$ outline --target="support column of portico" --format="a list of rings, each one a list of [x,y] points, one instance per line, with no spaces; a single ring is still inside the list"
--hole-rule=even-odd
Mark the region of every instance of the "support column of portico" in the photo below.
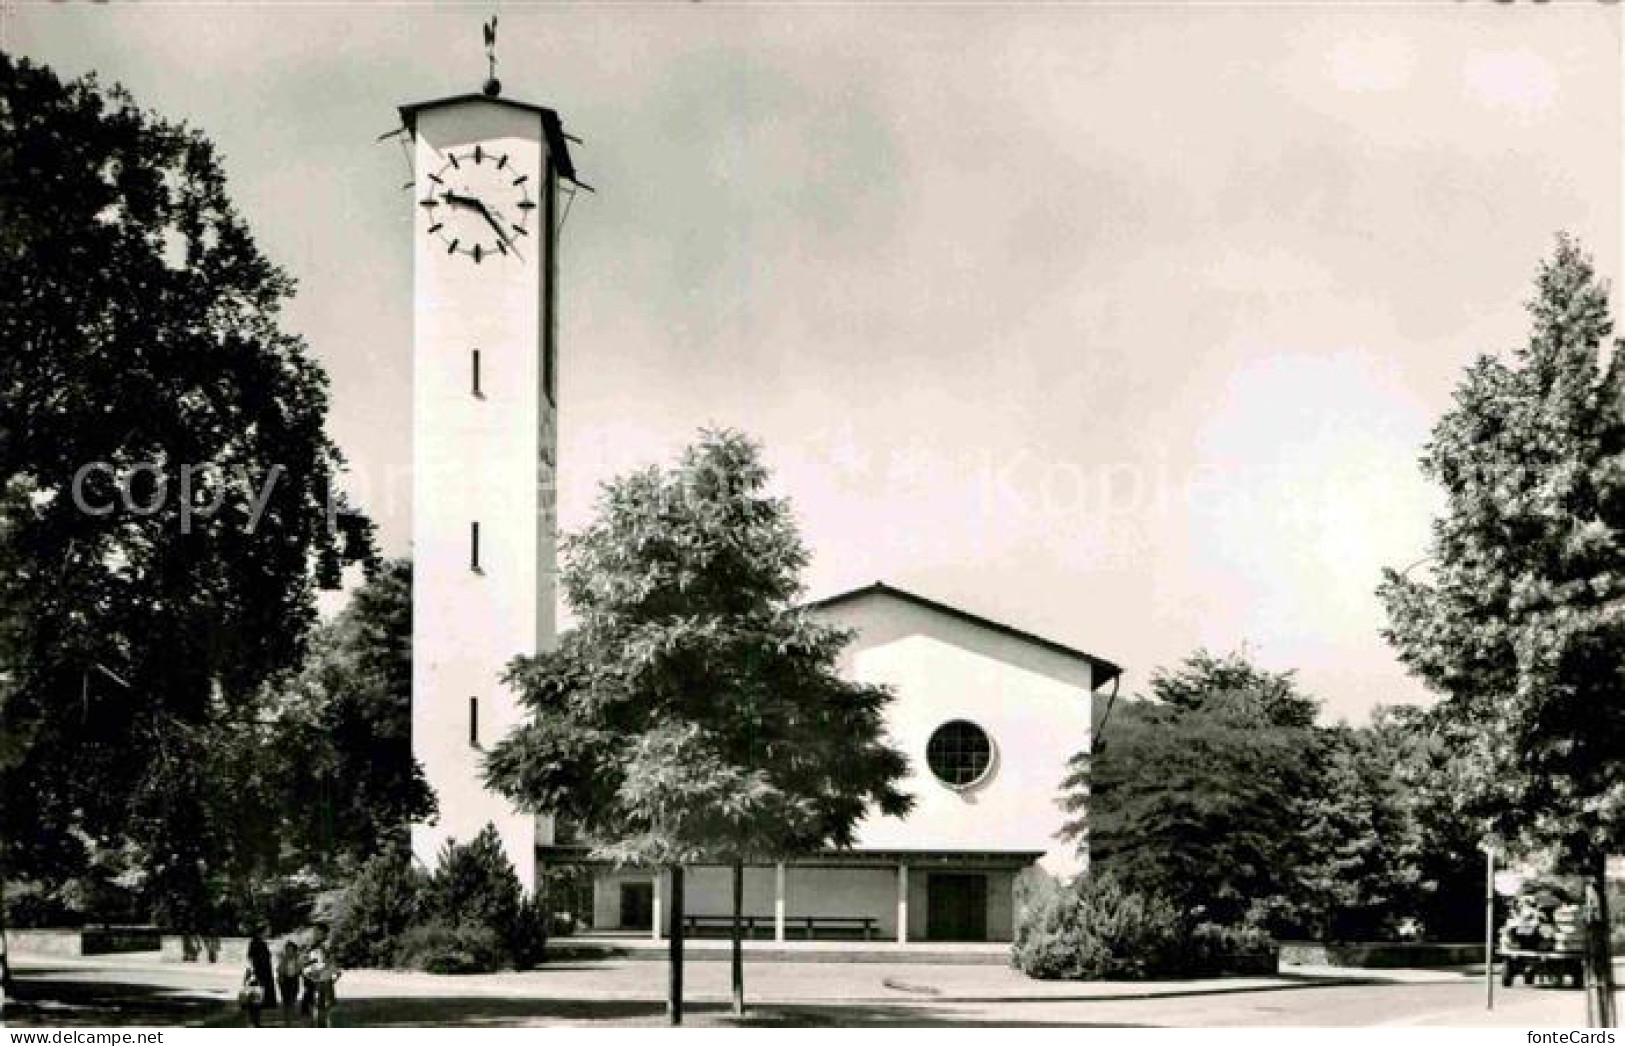
[[[782,943],[786,938],[785,928],[786,914],[786,870],[783,862],[775,863],[774,936],[774,941]]]
[[[900,945],[908,942],[908,926],[909,866],[905,863],[899,863],[897,873],[897,940]]]
[[[661,929],[663,920],[662,879],[662,874],[657,870],[653,877],[651,915],[651,938],[657,941],[661,939]]]

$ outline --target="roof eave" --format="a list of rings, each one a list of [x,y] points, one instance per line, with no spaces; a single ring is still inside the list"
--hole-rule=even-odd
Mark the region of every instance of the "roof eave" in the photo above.
[[[402,126],[415,137],[417,117],[423,111],[447,106],[479,102],[535,113],[541,118],[545,135],[548,141],[550,155],[554,158],[560,176],[572,182],[576,181],[575,171],[568,147],[568,138],[563,131],[562,122],[555,110],[498,96],[493,97],[478,93],[467,93],[399,106],[398,111]]]
[[[1121,676],[1123,670],[1111,661],[1026,631],[887,584],[880,580],[871,584],[803,604],[809,608],[827,607],[870,595],[887,594],[924,608],[1027,642],[1054,653],[1087,663],[1091,670],[1091,689],[1096,689]]]

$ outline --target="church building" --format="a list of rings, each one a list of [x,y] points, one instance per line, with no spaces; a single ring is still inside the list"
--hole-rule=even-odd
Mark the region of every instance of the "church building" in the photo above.
[[[1023,873],[1066,877],[1083,870],[1077,842],[1058,837],[1065,817],[1058,801],[1069,758],[1090,748],[1092,695],[1121,672],[1109,661],[881,582],[811,604],[822,620],[857,633],[840,666],[853,679],[890,686],[895,695],[887,710],[887,733],[909,758],[910,774],[900,787],[915,797],[915,808],[905,819],[872,815],[859,826],[854,847],[745,870],[743,911],[755,936],[782,941],[829,938],[881,941],[1008,941],[1013,937],[1015,881]],[[591,930],[662,932],[663,877],[648,870],[602,867],[592,881]],[[699,866],[686,874],[684,910],[694,931],[720,931],[732,917],[731,869]],[[585,848],[544,843],[537,849],[541,862],[576,863],[587,859]]]
[[[413,828],[414,855],[431,866],[447,839],[467,840],[493,823],[523,883],[535,885],[539,865],[591,867],[583,914],[593,931],[661,933],[663,882],[651,871],[593,865],[586,848],[556,837],[550,818],[528,816],[482,786],[482,748],[521,722],[520,702],[500,681],[509,659],[555,645],[556,525],[553,500],[560,355],[557,336],[558,238],[565,203],[579,187],[561,119],[550,109],[504,98],[493,76],[485,90],[399,108],[413,163],[411,206],[414,249],[413,748],[440,802],[438,819]],[[1030,868],[1061,877],[1080,870],[1076,844],[1060,839],[1059,787],[1071,756],[1090,747],[1091,695],[1121,671],[1107,660],[882,583],[814,603],[820,617],[857,632],[842,665],[853,678],[894,687],[888,730],[910,759],[915,810],[905,819],[874,817],[861,826],[856,847],[745,870],[745,910],[755,935],[777,939],[1008,940],[1013,930],[1013,882]],[[712,928],[732,911],[729,870],[701,867],[690,873],[685,909],[696,932]]]

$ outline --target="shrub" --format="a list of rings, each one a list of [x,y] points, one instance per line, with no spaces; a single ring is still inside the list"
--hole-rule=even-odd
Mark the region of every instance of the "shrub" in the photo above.
[[[489,826],[467,844],[447,843],[432,874],[418,872],[405,852],[377,857],[365,863],[351,884],[330,901],[322,897],[316,910],[326,911],[332,924],[332,947],[341,966],[382,967],[398,965],[440,973],[491,971],[513,965],[524,969],[542,960],[547,932],[546,903],[525,897],[516,873],[503,852],[496,830]]]
[[[1178,965],[1180,936],[1178,912],[1160,896],[1143,896],[1126,891],[1110,876],[1082,876],[1069,885],[1045,884],[1031,887],[1025,892],[1011,962],[1030,976],[1045,979],[1139,979],[1171,973]]]
[[[517,969],[528,969],[543,961],[547,939],[551,929],[546,900],[538,895],[523,899],[517,914],[516,920],[508,935],[508,945]]]
[[[400,938],[396,947],[395,961],[397,965],[433,973],[452,974],[487,972],[500,969],[507,964],[507,949],[498,934],[488,926],[465,923],[451,923],[435,920],[410,928]]]
[[[333,901],[331,944],[335,957],[341,966],[360,967],[386,967],[395,960],[399,940],[425,915],[425,876],[411,865],[410,856],[402,852],[376,856],[364,864],[354,879]]]
[[[467,844],[447,843],[428,882],[425,897],[425,917],[448,926],[479,926],[492,930],[506,959],[523,969],[541,960],[548,929],[545,902],[524,897],[523,889],[493,827],[489,825]]]
[[[425,898],[428,917],[452,926],[464,923],[489,927],[505,940],[517,923],[523,898],[523,889],[493,826],[488,825],[468,844],[447,841],[429,879]]]
[[[1206,922],[1196,925],[1188,936],[1182,962],[1182,972],[1197,975],[1213,975],[1242,972],[1274,972],[1274,957],[1278,950],[1275,940],[1260,927],[1248,925],[1230,926]]]

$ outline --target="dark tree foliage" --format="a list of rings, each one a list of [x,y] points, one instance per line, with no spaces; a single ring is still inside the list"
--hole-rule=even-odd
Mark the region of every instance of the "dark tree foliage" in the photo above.
[[[465,845],[449,839],[443,847],[435,869],[429,878],[425,895],[425,916],[452,924],[467,922],[489,927],[503,934],[517,924],[523,898],[522,887],[494,828],[489,825]]]
[[[1219,657],[1200,651],[1173,670],[1153,674],[1154,701],[1128,701],[1115,709],[1096,752],[1075,757],[1064,800],[1075,815],[1067,830],[1087,847],[1096,870],[1112,874],[1134,891],[1167,895],[1195,918],[1260,923],[1278,935],[1327,939],[1391,939],[1404,918],[1418,918],[1433,935],[1478,932],[1482,867],[1469,821],[1463,822],[1458,775],[1433,719],[1415,709],[1378,709],[1369,727],[1314,727],[1315,700],[1299,692],[1289,673],[1270,673],[1237,654]]]
[[[1094,760],[1077,760],[1065,786],[1076,809],[1080,795],[1087,795],[1087,820],[1074,821],[1074,832],[1085,829],[1092,870],[1109,874],[1132,892],[1165,896],[1191,917],[1229,924],[1243,920],[1256,900],[1285,894],[1290,885],[1294,843],[1291,827],[1298,803],[1312,782],[1311,735],[1306,727],[1265,726],[1266,706],[1243,691],[1221,691],[1187,709],[1144,701],[1121,702],[1111,720],[1109,742]]]
[[[411,563],[405,559],[388,560],[356,590],[345,610],[313,635],[304,665],[273,697],[277,721],[271,735],[277,754],[274,787],[285,823],[283,841],[293,863],[325,872],[347,869],[407,842],[408,824],[433,817],[436,801],[411,750],[412,626]]]
[[[410,853],[403,848],[379,854],[364,863],[339,895],[331,917],[331,944],[340,965],[344,967],[388,968],[394,964],[399,941],[406,932],[423,921],[428,876],[413,865]]]
[[[177,921],[206,922],[210,884],[255,861],[269,844],[255,826],[254,785],[222,784],[219,754],[239,742],[265,678],[297,660],[314,612],[313,585],[335,579],[343,562],[370,555],[370,528],[351,512],[330,527],[328,490],[342,460],[323,430],[327,406],[326,379],[299,339],[279,329],[279,310],[293,283],[262,256],[228,198],[218,158],[203,135],[141,111],[126,94],[88,80],[65,84],[47,69],[0,54],[0,359],[1,576],[5,607],[0,611],[6,859],[12,871],[59,876],[83,860],[83,839],[137,843],[153,894]],[[183,490],[181,466],[201,467]]]
[[[1371,756],[1389,769],[1393,782],[1391,794],[1412,821],[1421,846],[1413,855],[1418,878],[1413,911],[1431,938],[1438,940],[1480,940],[1483,934],[1485,857],[1481,849],[1483,815],[1466,782],[1468,771],[1462,745],[1451,739],[1456,727],[1434,707],[1395,706],[1376,709],[1367,732],[1372,735]]]
[[[1428,885],[1423,881],[1420,859],[1425,843],[1403,779],[1397,773],[1409,738],[1385,731],[1336,727],[1316,732],[1309,757],[1318,770],[1307,791],[1296,801],[1294,814],[1286,829],[1295,839],[1290,878],[1283,897],[1268,901],[1276,925],[1290,927],[1296,934],[1320,940],[1373,940],[1393,937],[1402,918],[1419,916]]]
[[[487,754],[487,781],[529,810],[553,812],[573,822],[598,855],[619,862],[679,869],[687,863],[776,857],[852,843],[855,825],[866,812],[905,814],[912,801],[895,787],[906,771],[905,757],[884,738],[885,690],[843,679],[836,662],[850,635],[820,624],[794,604],[807,558],[787,503],[766,493],[769,478],[756,445],[738,434],[706,432],[671,471],[649,467],[605,486],[594,522],[564,543],[563,589],[578,621],[554,651],[515,661],[510,674],[531,717]]]

